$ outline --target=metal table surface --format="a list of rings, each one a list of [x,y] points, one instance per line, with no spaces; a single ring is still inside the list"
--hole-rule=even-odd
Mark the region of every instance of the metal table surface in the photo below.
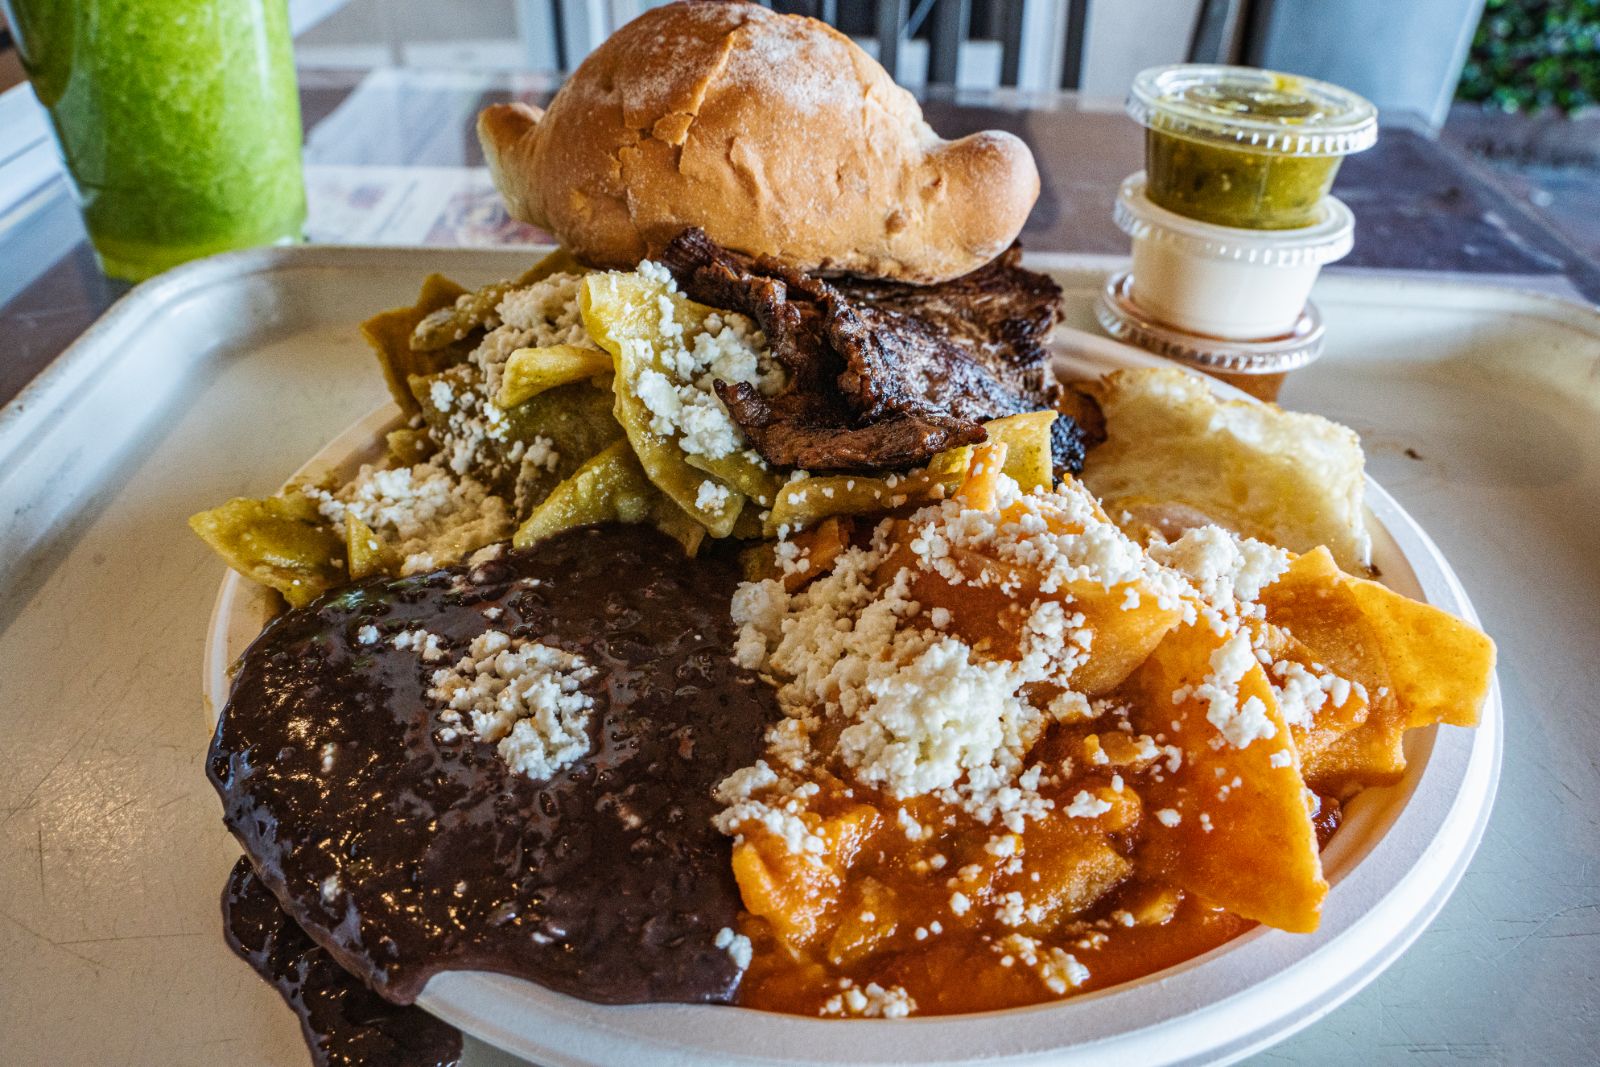
[[[1543,957],[1547,938],[1600,938],[1600,745],[1588,706],[1574,706],[1568,734],[1508,748],[1504,782],[1527,784],[1548,774],[1541,753],[1552,747],[1585,753],[1588,773],[1540,785],[1536,810],[1549,823],[1510,825],[1500,809],[1467,879],[1429,932],[1386,974],[1331,1016],[1258,1058],[1258,1063],[1600,1062],[1599,952],[1551,967]],[[1334,190],[1357,212],[1357,248],[1339,269],[1490,280],[1587,302],[1600,301],[1600,269],[1505,194],[1469,160],[1411,127],[1390,124],[1375,149],[1346,162]],[[542,91],[535,79],[443,76],[411,72],[307,72],[302,91],[313,221],[323,214],[317,176],[460,171],[482,208],[482,160],[468,120],[481,104],[518,95],[536,100]],[[1030,143],[1039,160],[1044,190],[1022,238],[1032,251],[1123,254],[1127,241],[1110,220],[1117,182],[1140,165],[1140,131],[1115,108],[1092,108],[1066,95],[1042,98],[993,93],[944,96],[927,101],[928,120],[946,137],[986,128],[1010,129]],[[0,308],[0,405],[8,401],[128,288],[99,275],[63,182],[22,226],[0,227],[0,263],[28,278]],[[0,883],[16,886],[37,869],[40,894],[53,877],[95,879],[93,859],[71,851],[41,806],[53,776],[77,772],[71,738],[61,738],[61,756],[0,780]],[[119,1016],[121,1005],[72,1003],[44,1017],[14,1018],[5,962],[0,962],[0,1049],[21,1031],[83,1025],[85,1018]],[[460,238],[515,242],[529,234],[494,218],[475,229],[430,232],[423,244]],[[0,723],[19,702],[40,697],[0,677]],[[117,968],[117,955],[75,943],[54,948],[90,958],[97,970]],[[146,1048],[140,1062],[206,1062],[203,1054]],[[103,887],[47,906],[116,906]],[[95,988],[132,990],[152,977],[132,972],[119,980],[101,975]],[[195,736],[191,759],[195,789],[202,789],[202,737]],[[1530,886],[1530,877],[1545,871],[1569,882]],[[1559,863],[1542,851],[1559,843],[1566,853]],[[0,925],[22,925],[0,904]],[[337,220],[317,235],[338,238]],[[131,730],[123,717],[105,730]],[[1485,1004],[1506,1004],[1504,1012],[1485,1012]],[[251,1061],[233,1044],[229,1058]]]

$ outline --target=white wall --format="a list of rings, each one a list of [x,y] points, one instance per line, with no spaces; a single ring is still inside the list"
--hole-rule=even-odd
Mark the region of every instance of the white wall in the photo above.
[[[1086,98],[1122,101],[1137,72],[1148,67],[1184,61],[1200,7],[1200,0],[1092,0],[1088,7],[1085,28],[1086,45],[1079,89]]]

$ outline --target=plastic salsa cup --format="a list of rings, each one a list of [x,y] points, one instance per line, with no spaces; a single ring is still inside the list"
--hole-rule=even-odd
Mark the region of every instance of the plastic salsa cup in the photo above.
[[[1242,67],[1185,64],[1144,70],[1136,78],[1127,102],[1128,113],[1145,127],[1148,195],[1154,204],[1183,216],[1217,225],[1253,229],[1292,229],[1312,224],[1344,156],[1371,147],[1377,136],[1376,110],[1369,101],[1336,85],[1288,74]]]
[[[1293,230],[1269,231],[1224,227],[1187,218],[1151,203],[1145,175],[1137,172],[1122,183],[1114,212],[1115,221],[1132,239],[1132,298],[1155,319],[1178,329],[1215,338],[1250,341],[1279,337],[1290,331],[1300,316],[1322,267],[1345,256],[1353,246],[1354,220],[1352,212],[1335,196],[1326,196],[1317,207],[1313,224]]]
[[[1256,341],[1231,340],[1189,332],[1156,319],[1133,298],[1133,276],[1125,269],[1110,276],[1095,307],[1096,319],[1110,336],[1226,382],[1259,399],[1274,403],[1288,374],[1317,360],[1324,350],[1325,330],[1319,309],[1307,300],[1291,327],[1282,336]]]

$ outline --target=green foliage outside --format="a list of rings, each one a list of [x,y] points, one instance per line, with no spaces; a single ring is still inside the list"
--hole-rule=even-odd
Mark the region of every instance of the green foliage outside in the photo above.
[[[1487,0],[1484,14],[1476,32],[1457,92],[1459,99],[1484,102],[1511,111],[1535,111],[1552,107],[1568,113],[1600,104],[1600,0]]]

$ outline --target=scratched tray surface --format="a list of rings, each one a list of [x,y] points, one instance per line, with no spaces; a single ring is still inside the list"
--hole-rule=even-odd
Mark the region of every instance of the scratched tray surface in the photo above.
[[[373,310],[409,301],[422,275],[439,269],[470,285],[519,272],[529,256],[506,251],[312,249],[247,253],[200,265],[141,288],[0,419],[0,704],[7,733],[0,749],[0,1045],[15,1062],[213,1063],[224,1057],[277,1065],[306,1062],[291,1013],[222,943],[216,900],[236,851],[201,766],[208,727],[198,700],[202,642],[221,567],[182,523],[188,514],[231,496],[264,494],[384,394],[355,324]],[[1600,641],[1600,572],[1591,556],[1600,505],[1600,324],[1585,310],[1528,297],[1330,276],[1317,294],[1330,323],[1330,355],[1291,381],[1285,402],[1349,422],[1367,439],[1371,471],[1442,545],[1501,645],[1509,740],[1502,796],[1479,857],[1436,924],[1398,964],[1345,1007],[1270,1054],[1306,1060],[1394,1056],[1396,1048],[1511,1050],[1562,1063],[1581,1059],[1595,1033],[1597,1007],[1585,993],[1596,918],[1591,815],[1600,793],[1588,755],[1600,748],[1591,708],[1600,704],[1591,658]],[[1063,260],[1070,322],[1088,328],[1103,263]],[[506,1062],[499,1053],[469,1042],[470,1063]]]

